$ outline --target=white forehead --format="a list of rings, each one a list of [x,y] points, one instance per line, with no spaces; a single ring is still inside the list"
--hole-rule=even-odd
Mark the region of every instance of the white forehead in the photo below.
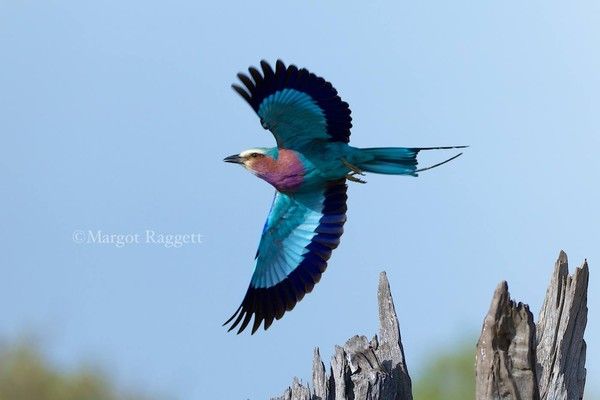
[[[266,149],[262,148],[253,148],[244,151],[239,154],[240,157],[244,157],[248,156],[253,153],[266,154]]]

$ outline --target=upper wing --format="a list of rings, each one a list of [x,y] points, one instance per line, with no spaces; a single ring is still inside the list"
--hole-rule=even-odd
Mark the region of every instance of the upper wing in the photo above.
[[[309,140],[319,139],[349,143],[351,123],[351,112],[347,103],[341,100],[332,84],[303,68],[299,69],[293,65],[286,67],[281,60],[276,61],[275,72],[267,62],[261,60],[262,74],[254,67],[249,68],[250,77],[241,73],[237,74],[245,88],[235,84],[231,85],[250,105],[258,114],[265,129],[269,129],[274,135],[279,148],[297,149]]]
[[[277,192],[263,231],[256,258],[254,270],[249,287],[241,305],[234,314],[224,325],[235,319],[229,330],[233,329],[241,322],[238,333],[244,330],[254,314],[253,334],[264,320],[265,331],[275,319],[280,319],[286,311],[290,311],[304,296],[312,290],[326,268],[332,250],[338,246],[346,218],[346,186],[345,179],[330,183],[320,191],[290,195]]]

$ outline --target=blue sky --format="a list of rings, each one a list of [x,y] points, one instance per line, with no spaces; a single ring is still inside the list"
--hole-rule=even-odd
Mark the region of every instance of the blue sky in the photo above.
[[[261,399],[280,393],[295,375],[309,379],[313,346],[320,346],[327,361],[334,346],[356,333],[371,335],[377,331],[375,294],[379,270],[387,270],[398,310],[409,368],[414,377],[435,349],[451,347],[467,335],[477,336],[495,286],[505,278],[514,297],[529,303],[536,317],[559,249],[567,251],[573,268],[587,258],[591,268],[587,358],[589,386],[600,389],[591,377],[600,375],[599,283],[595,271],[600,259],[599,117],[600,91],[600,7],[597,2],[361,2],[143,2],[7,1],[0,3],[0,178],[0,254],[0,305],[0,337],[7,339],[34,333],[53,360],[67,368],[88,361],[102,364],[121,383],[185,399]],[[353,110],[353,146],[428,146],[467,144],[472,146],[455,162],[413,178],[370,175],[366,185],[351,185],[346,232],[321,282],[293,311],[267,331],[253,336],[228,334],[220,325],[238,307],[250,278],[253,256],[273,193],[271,187],[239,168],[222,162],[223,157],[250,147],[274,145],[249,107],[229,88],[237,73],[264,58],[302,65],[330,80]],[[74,230],[142,234],[147,229],[168,233],[200,233],[203,243],[174,248],[145,243],[117,248],[110,245],[74,243]],[[441,160],[449,154],[431,153],[422,159],[423,165]]]

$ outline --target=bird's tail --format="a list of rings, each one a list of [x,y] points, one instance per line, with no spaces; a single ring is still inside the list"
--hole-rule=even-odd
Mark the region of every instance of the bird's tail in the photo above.
[[[361,161],[356,165],[363,171],[382,174],[403,175],[408,175],[417,176],[417,173],[423,171],[437,167],[458,157],[463,153],[460,153],[444,161],[425,168],[417,169],[417,156],[420,151],[429,150],[466,148],[468,146],[451,146],[447,147],[411,148],[394,147],[370,148],[360,149]]]

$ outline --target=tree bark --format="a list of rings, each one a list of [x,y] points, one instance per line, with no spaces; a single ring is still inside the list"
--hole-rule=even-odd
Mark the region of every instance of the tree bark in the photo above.
[[[501,282],[495,291],[490,309],[485,319],[476,352],[476,398],[480,400],[505,399],[578,400],[583,398],[586,372],[584,365],[586,346],[583,336],[587,321],[587,291],[589,276],[589,270],[586,262],[569,277],[567,257],[561,250],[548,288],[537,326],[533,322],[533,317],[526,304],[511,302],[506,282]]]
[[[568,399],[582,399],[586,377],[585,361],[586,357],[586,343],[583,338],[587,320],[587,292],[589,277],[589,269],[586,260],[581,267],[576,269],[573,275],[569,276],[567,255],[561,251],[541,310],[537,327],[537,371],[541,400]]]
[[[583,337],[587,321],[587,293],[589,272],[587,261],[570,276],[568,272],[567,255],[561,251],[548,288],[537,326],[528,305],[511,300],[506,282],[501,282],[495,290],[490,308],[484,320],[481,335],[477,344],[476,361],[476,400],[582,400],[586,377],[585,362],[586,345]],[[272,400],[412,400],[412,386],[406,365],[398,320],[386,274],[382,272],[379,279],[378,298],[380,332],[369,341],[365,336],[353,336],[342,346],[336,346],[329,372],[327,372],[318,348],[314,349],[312,381],[312,389],[295,378],[283,395]]]
[[[354,336],[347,341],[344,346],[336,346],[331,362],[330,372],[327,374],[318,349],[314,351],[313,363],[312,390],[301,384],[295,377],[293,384],[285,391],[284,395],[272,400],[381,400],[412,400],[411,381],[407,370],[398,321],[386,273],[380,273],[378,292],[379,318],[380,324],[379,336],[375,336],[370,341],[364,336]],[[311,395],[307,398],[307,391]]]
[[[496,288],[489,311],[485,318],[480,338],[477,344],[476,361],[476,399],[523,399],[540,400],[537,385],[535,363],[535,326],[532,315],[528,306],[521,303],[516,303],[510,299],[507,282],[503,281]]]

